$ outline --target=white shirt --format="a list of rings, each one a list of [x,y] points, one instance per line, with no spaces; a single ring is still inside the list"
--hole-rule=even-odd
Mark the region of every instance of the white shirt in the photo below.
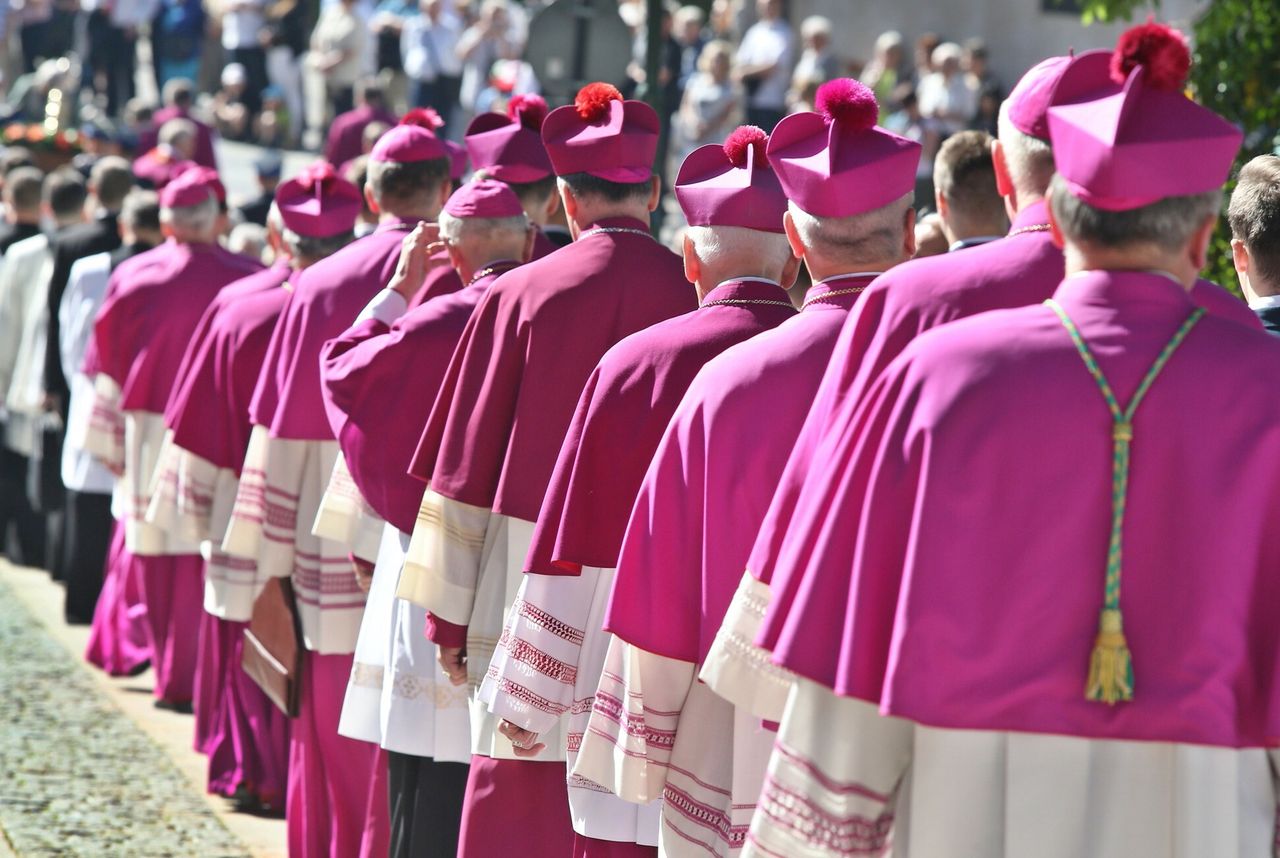
[[[225,50],[259,47],[258,35],[264,24],[262,9],[263,4],[262,0],[238,0],[238,4],[244,4],[245,8],[236,9],[225,13],[222,17],[222,30],[221,43]]]
[[[68,489],[84,493],[110,494],[114,485],[114,477],[108,468],[71,441],[84,434],[70,431],[70,427],[87,424],[91,415],[93,400],[93,381],[82,372],[84,358],[92,332],[95,319],[104,298],[110,272],[110,254],[105,252],[77,260],[71,267],[67,285],[59,308],[60,330],[59,352],[64,375],[69,381],[70,392],[67,435],[63,448],[61,473],[64,484]]]
[[[976,113],[978,100],[977,90],[971,86],[965,75],[957,73],[948,82],[940,71],[926,76],[919,85],[918,106],[922,116],[937,118],[943,131],[949,134],[963,129],[965,122]],[[951,118],[963,116],[963,120]]]
[[[37,419],[42,413],[44,355],[47,331],[47,292],[53,265],[48,236],[39,234],[11,245],[0,263],[0,389],[6,414],[4,432],[6,446],[26,456],[33,455]]]
[[[462,64],[457,55],[457,44],[461,34],[461,23],[455,16],[442,13],[438,22],[432,23],[427,16],[419,14],[408,19],[405,23],[401,40],[404,72],[410,79],[428,82],[433,81],[439,76],[458,77],[462,75]]]
[[[737,63],[741,65],[775,65],[773,71],[763,78],[750,100],[750,105],[763,108],[784,109],[786,105],[786,94],[790,83],[793,48],[791,27],[784,21],[780,19],[773,21],[759,21],[747,30],[736,55]]]
[[[1274,295],[1270,296],[1261,296],[1247,302],[1251,310],[1258,311],[1276,307],[1280,307],[1280,295]]]

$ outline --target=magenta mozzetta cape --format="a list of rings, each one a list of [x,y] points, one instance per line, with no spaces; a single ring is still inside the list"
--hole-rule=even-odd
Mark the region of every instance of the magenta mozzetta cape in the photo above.
[[[122,410],[163,413],[187,348],[206,308],[224,286],[262,268],[257,262],[229,252],[216,245],[169,242],[143,255],[151,258],[112,273],[115,285],[99,312],[93,333],[98,369],[122,387]]]
[[[1170,360],[1136,414],[1125,526],[1121,606],[1135,673],[1134,700],[1113,706],[1085,700],[1084,686],[1101,604],[1111,516],[1112,417],[1063,326],[1049,307],[1033,306],[964,319],[919,337],[877,380],[848,420],[838,413],[818,450],[824,479],[809,481],[792,525],[806,547],[787,612],[767,616],[777,662],[844,695],[879,702],[884,712],[936,726],[1244,747],[1274,744],[1280,733],[1280,626],[1273,617],[1280,595],[1280,531],[1273,519],[1280,500],[1280,342],[1221,318],[1205,316]],[[1195,303],[1180,286],[1158,273],[1091,272],[1064,280],[1055,297],[1075,321],[1123,405]]]
[[[425,486],[406,471],[450,360],[472,312],[498,274],[515,266],[511,263],[453,293],[439,296],[409,311],[389,327],[377,319],[366,319],[326,345],[322,354],[325,404],[331,427],[340,444],[349,471],[363,498],[382,518],[404,533],[412,533]]]
[[[783,289],[771,281],[746,278],[724,282],[707,294],[702,307],[629,336],[607,351],[587,382],[566,437],[534,533],[525,570],[542,574],[579,574],[582,566],[615,568],[625,528],[643,476],[671,416],[698,370],[709,360],[731,346],[774,327],[796,314]]]
[[[166,423],[173,432],[173,443],[216,466],[240,473],[251,430],[249,406],[274,327],[289,295],[283,285],[293,272],[286,264],[278,264],[226,287],[215,304],[217,311],[209,322],[198,356],[194,358],[180,394],[172,402]]]
[[[320,384],[320,351],[325,342],[345,332],[368,302],[389,282],[398,262],[402,241],[414,224],[404,220],[394,220],[381,224],[374,233],[356,241],[304,270],[292,285],[294,290],[276,327],[250,411],[254,424],[268,427],[272,437],[300,440],[330,440],[333,436],[325,416]]]
[[[445,497],[528,521],[535,521],[560,448],[580,394],[592,370],[608,348],[629,334],[696,307],[695,293],[683,276],[681,259],[649,237],[644,223],[624,217],[595,223],[592,228],[623,229],[585,234],[572,244],[498,278],[478,306],[457,349],[413,461],[412,472]]]
[[[700,662],[709,648],[739,582],[753,534],[765,514],[794,437],[810,405],[847,314],[861,295],[846,290],[865,289],[875,275],[834,278],[810,288],[803,311],[774,329],[731,348],[709,362],[697,375],[673,416],[645,476],[623,540],[605,624],[606,629],[645,651],[689,662]]]
[[[1064,275],[1063,252],[1054,246],[1047,225],[1046,203],[1037,201],[1017,213],[1009,237],[977,247],[907,262],[878,277],[844,327],[815,400],[797,440],[746,567],[763,583],[772,583],[774,569],[804,481],[813,468],[813,453],[832,411],[847,398],[855,399],[916,336],[937,326],[979,313],[1034,304],[1051,297]],[[1257,316],[1241,301],[1214,284],[1201,280],[1192,292],[1193,300],[1210,312],[1258,329]]]

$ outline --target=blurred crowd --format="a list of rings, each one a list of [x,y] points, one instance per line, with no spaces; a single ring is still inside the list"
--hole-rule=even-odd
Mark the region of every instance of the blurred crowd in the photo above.
[[[0,83],[10,120],[42,121],[51,109],[44,97],[53,83],[69,80],[83,95],[62,108],[88,117],[90,134],[131,137],[147,126],[154,99],[138,99],[138,79],[154,78],[156,94],[177,79],[194,83],[193,109],[224,137],[268,146],[321,148],[331,120],[363,104],[389,116],[417,107],[433,107],[444,122],[443,133],[456,140],[472,114],[502,108],[512,95],[540,89],[534,69],[522,60],[531,20],[547,3],[543,0],[166,0],[6,0],[1,26],[11,66]],[[745,122],[769,129],[787,113],[811,109],[818,85],[837,76],[856,76],[873,89],[882,107],[882,125],[924,144],[921,197],[928,200],[933,156],[945,138],[965,128],[993,132],[1003,88],[989,71],[986,46],[979,40],[951,41],[936,33],[919,34],[912,43],[898,31],[881,34],[869,59],[842,54],[830,19],[817,15],[793,21],[783,0],[714,0],[709,6],[666,4],[663,13],[658,89],[670,123],[670,155],[677,159]],[[625,94],[656,97],[648,84],[646,0],[619,0],[619,14],[633,32],[632,58],[620,83]],[[361,89],[377,94],[362,100]]]

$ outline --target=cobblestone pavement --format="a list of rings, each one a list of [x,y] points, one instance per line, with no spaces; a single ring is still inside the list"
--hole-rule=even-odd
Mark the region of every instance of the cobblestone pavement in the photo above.
[[[5,583],[0,581],[0,835],[6,836],[17,856],[92,856],[96,858],[151,858],[161,856],[199,856],[203,858],[228,858],[248,855],[158,746],[102,694],[88,674],[21,604]]]

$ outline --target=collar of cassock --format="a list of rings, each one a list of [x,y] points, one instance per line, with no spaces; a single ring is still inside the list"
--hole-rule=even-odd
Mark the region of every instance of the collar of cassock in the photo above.
[[[801,310],[835,307],[844,310],[851,308],[860,295],[881,272],[852,272],[832,276],[816,283],[807,291]]]
[[[792,306],[780,284],[767,278],[757,277],[740,277],[727,280],[720,283],[706,295],[700,306],[704,308],[715,305],[744,305],[759,304]]]
[[[1084,270],[1067,275],[1054,294],[1055,300],[1095,306],[1136,306],[1146,305],[1184,307],[1188,313],[1195,307],[1189,292],[1171,273],[1155,270]]]

